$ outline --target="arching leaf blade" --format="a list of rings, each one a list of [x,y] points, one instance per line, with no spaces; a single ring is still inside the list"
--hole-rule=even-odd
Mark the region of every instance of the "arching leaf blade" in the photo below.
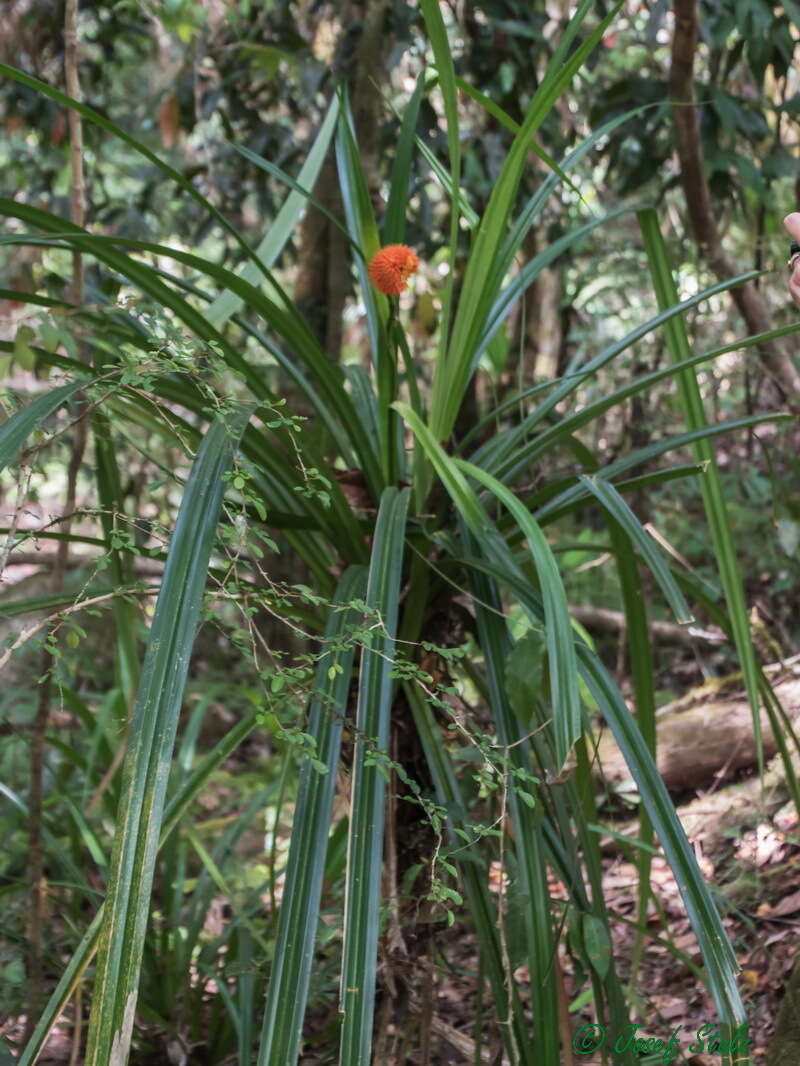
[[[89,1025],[86,1061],[91,1066],[125,1066],[129,1055],[157,847],[161,833],[167,780],[192,645],[200,614],[224,485],[223,476],[232,466],[235,446],[253,409],[249,407],[237,413],[227,425],[218,420],[208,432],[195,459],[180,508],[157,603],[134,712],[131,721],[123,772],[123,787],[116,830]]]

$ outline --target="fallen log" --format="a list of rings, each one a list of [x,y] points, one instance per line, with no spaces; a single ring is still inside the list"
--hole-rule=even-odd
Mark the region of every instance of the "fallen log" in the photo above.
[[[751,709],[744,693],[740,675],[731,678],[715,679],[657,711],[657,767],[668,788],[675,791],[709,788],[742,769],[756,766],[757,760]],[[776,695],[790,720],[800,719],[800,664],[793,662],[767,668]],[[619,785],[632,777],[611,733],[606,728],[597,738],[596,774],[612,786]],[[761,727],[765,759],[771,758],[778,751],[766,713],[761,711]]]
[[[730,782],[718,790],[702,794],[676,808],[679,819],[690,842],[701,842],[706,853],[713,850],[731,829],[735,829],[739,837],[748,829],[752,829],[765,819],[771,821],[780,829],[792,828],[796,823],[796,816],[781,756],[776,754],[767,765],[762,783],[757,773],[741,781]],[[617,836],[603,836],[599,844],[604,852],[617,852],[620,848],[620,837],[639,838],[639,820],[613,824]],[[800,771],[800,757],[792,746],[792,764],[796,775]]]

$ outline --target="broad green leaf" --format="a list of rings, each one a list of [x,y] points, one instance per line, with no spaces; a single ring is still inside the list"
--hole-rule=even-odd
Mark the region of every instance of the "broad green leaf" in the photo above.
[[[29,326],[23,324],[17,328],[14,343],[14,360],[22,369],[30,371],[34,370],[36,359],[35,354],[31,346],[31,341],[33,341],[36,335],[34,330]]]
[[[532,724],[534,699],[541,695],[545,649],[544,633],[537,628],[529,631],[514,644],[507,656],[505,666],[505,686],[509,702],[518,719],[528,727]]]
[[[601,979],[605,978],[608,972],[611,956],[611,944],[607,928],[604,922],[592,914],[587,913],[583,915],[582,924],[583,937],[586,954],[591,964]]]
[[[782,550],[787,556],[792,557],[795,555],[800,544],[800,525],[793,519],[784,517],[778,519],[776,523],[776,530],[778,541]]]

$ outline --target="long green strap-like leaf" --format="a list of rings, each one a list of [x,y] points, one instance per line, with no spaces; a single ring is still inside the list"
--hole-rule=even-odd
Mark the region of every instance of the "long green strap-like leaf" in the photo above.
[[[13,67],[0,63],[0,75],[5,75],[50,99],[75,111],[88,121],[117,137],[150,162],[204,208],[234,239],[249,259],[266,274],[267,272],[241,235],[211,202],[206,199],[190,180],[162,160],[142,143],[99,113],[50,85]]]
[[[294,1066],[298,1057],[312,965],[340,747],[342,729],[346,713],[355,647],[336,647],[359,618],[352,608],[331,613],[324,639],[332,645],[319,662],[306,732],[315,740],[315,764],[308,757],[302,766],[274,953],[262,1030],[258,1066]],[[344,575],[336,590],[336,601],[343,605],[365,594],[366,568],[352,567]]]
[[[483,537],[491,524],[477,497],[466,481],[465,474],[475,479],[488,488],[509,510],[526,538],[539,578],[545,605],[547,646],[551,672],[556,757],[561,767],[575,740],[581,734],[580,701],[571,623],[559,570],[548,544],[536,521],[514,495],[496,479],[473,464],[449,457],[434,438],[431,431],[408,405],[398,402],[396,407],[413,431],[471,533]]]
[[[581,732],[580,703],[571,623],[564,590],[559,571],[551,550],[537,522],[516,497],[496,479],[473,464],[449,457],[434,438],[431,431],[407,405],[399,402],[395,406],[411,428],[452,499],[459,513],[473,535],[483,537],[491,530],[491,524],[475,493],[466,481],[465,473],[485,486],[507,507],[526,539],[539,577],[545,606],[547,647],[551,673],[556,758],[562,767],[574,742]]]
[[[700,354],[678,364],[674,363],[655,371],[634,377],[619,388],[603,395],[579,410],[571,412],[555,424],[541,430],[525,449],[524,462],[529,464],[577,429],[596,420],[602,413],[638,393],[651,388],[659,382],[676,374],[678,368],[693,367],[724,355],[795,332],[800,331],[800,322],[789,326],[739,340],[731,344]],[[499,433],[495,447],[486,451],[482,448],[472,456],[474,462],[479,458],[485,468],[494,470],[495,456],[508,453],[509,438]],[[519,402],[526,396],[552,387],[557,384],[557,380],[535,386],[503,402],[500,407],[505,409]],[[591,362],[586,367],[569,378],[579,383],[594,372]],[[476,435],[480,428],[495,417],[495,411],[478,423],[479,428],[470,431]],[[525,436],[516,437],[516,426],[513,432],[516,440],[523,440]],[[463,451],[467,438],[459,444]],[[515,462],[520,457],[515,453]]]
[[[519,130],[519,124],[500,107],[496,102],[473,86],[463,78],[455,77],[455,83],[458,88],[482,106],[499,124],[503,126],[515,136]],[[579,187],[571,181],[566,172],[561,166],[536,140],[532,139],[530,145],[530,149],[577,198],[586,204]],[[628,118],[633,114],[629,111]]]
[[[74,230],[60,236],[65,240],[78,242],[82,249],[96,254],[132,280],[161,303],[171,307],[199,336],[220,347],[228,364],[246,377],[251,391],[261,398],[272,399],[260,376],[222,336],[206,320],[198,311],[164,284],[152,268],[119,252],[115,241]],[[341,386],[341,373],[325,357],[303,323],[274,308],[301,351],[310,357],[322,375],[328,396],[339,410],[338,422],[329,422],[336,431],[334,435],[342,438],[344,427],[361,441],[357,451],[372,488],[381,482],[376,460],[348,395]],[[332,512],[347,535],[339,541],[341,549],[357,559],[363,553],[357,523],[335,479],[331,479],[329,490],[332,501]],[[262,463],[254,481],[256,488],[273,475],[283,474],[282,480],[297,483],[296,475],[281,461],[279,452],[273,452],[274,458]],[[231,291],[246,291],[254,308],[265,308],[269,301],[262,293],[228,271],[222,275]],[[161,379],[155,386],[156,391],[192,408],[193,387],[184,381],[172,389],[168,379]],[[43,211],[33,215],[33,223],[51,229],[61,221]],[[192,266],[201,271],[206,270],[218,278],[220,267],[191,255]],[[314,444],[305,441],[306,467],[324,467],[324,460],[313,458]],[[187,263],[186,254],[162,247],[160,254],[173,255]],[[31,212],[24,206],[13,210],[31,218]],[[253,440],[253,432],[246,434],[243,450],[247,452],[247,440]],[[285,436],[286,430],[276,429],[276,434]],[[203,412],[204,402],[201,398],[198,407]],[[326,409],[320,409],[321,417],[326,418]],[[307,561],[317,570],[313,559]],[[35,238],[18,238],[35,242]],[[324,582],[325,578],[319,574],[318,580]],[[161,247],[153,244],[151,250]],[[343,448],[349,450],[343,439]]]
[[[550,69],[537,91],[507,155],[472,245],[457,309],[446,351],[439,352],[431,402],[431,428],[437,441],[449,437],[469,379],[474,351],[499,285],[492,268],[506,233],[506,227],[518,189],[531,140],[553,105],[599,40],[619,9],[618,2],[559,69]],[[574,29],[578,26],[592,6],[591,0],[584,0],[573,19]]]
[[[751,637],[742,580],[735,551],[725,499],[713,449],[707,440],[698,440],[694,447],[697,459],[707,464],[705,474],[699,479],[704,506],[729,613],[738,655],[752,712],[753,726],[760,767],[763,773],[763,751],[759,711],[758,669]],[[653,208],[639,212],[639,222],[659,306],[662,311],[678,302],[679,297],[657,213]],[[679,393],[687,425],[690,430],[700,430],[708,425],[696,375],[692,369],[684,369],[678,375]],[[664,324],[665,339],[673,361],[678,362],[686,359],[692,354],[683,317],[677,317]]]
[[[605,479],[581,475],[579,480],[601,504],[608,513],[619,525],[639,550],[680,624],[693,621],[693,616],[679,587],[672,576],[667,563],[659,547],[641,525],[625,501],[613,485]]]
[[[410,192],[410,178],[416,126],[422,99],[426,86],[426,72],[423,70],[418,77],[417,85],[405,109],[389,184],[389,197],[382,227],[382,244],[387,245],[405,242],[406,215]]]
[[[458,108],[454,62],[440,5],[437,0],[421,0],[421,9],[437,67],[439,84],[442,94],[445,114],[451,185],[451,206],[449,240],[448,245],[449,268],[442,296],[442,309],[440,319],[440,359],[447,351],[450,327],[450,316],[454,282],[461,212],[460,200],[461,196],[461,126]]]
[[[241,297],[245,303],[260,313],[268,324],[283,338],[317,378],[326,406],[319,412],[335,436],[344,433],[352,434],[358,441],[356,448],[370,483],[375,489],[381,483],[376,462],[366,442],[361,425],[355,417],[349,396],[341,387],[342,372],[328,360],[307,324],[294,307],[281,308],[261,291],[230,271],[194,254],[148,242],[131,240],[121,242],[117,239],[89,233],[49,213],[6,198],[0,198],[0,214],[18,218],[57,237],[45,238],[29,235],[16,235],[0,239],[0,243],[49,243],[55,240],[68,242],[71,246],[95,256],[125,276],[165,307],[170,308],[200,338],[217,347],[230,367],[244,377],[251,392],[260,399],[273,402],[277,399],[266,386],[263,377],[209,321],[205,315],[163,282],[159,272],[119,250],[121,243],[131,248],[169,257],[194,269]],[[338,425],[328,417],[328,407],[338,415]],[[309,398],[314,401],[313,391]]]
[[[373,627],[362,654],[358,698],[345,897],[345,917],[340,1002],[343,1018],[339,1066],[370,1066],[380,912],[385,790],[393,685],[391,674],[393,664],[409,490],[384,489],[375,530],[366,603],[380,614],[380,624]]]
[[[518,876],[511,890],[512,898],[517,894],[527,936],[534,1026],[534,1038],[538,1062],[555,1066],[560,1062],[556,972],[554,966],[555,939],[552,926],[542,831],[542,811],[532,809],[531,786],[529,782],[533,767],[527,729],[513,712],[507,694],[506,663],[511,643],[496,581],[474,571],[470,576],[470,586],[474,595],[478,641],[485,663],[487,688],[499,741],[506,750],[510,770],[525,775],[521,790],[528,799],[521,802],[512,772],[506,782],[509,809],[514,832],[513,846],[517,861]]]
[[[681,894],[705,964],[710,989],[719,1013],[720,1023],[730,1032],[748,1020],[737,986],[736,977],[739,966],[717,909],[698,868],[695,857],[651,754],[639,729],[607,671],[586,646],[579,646],[581,671],[591,693],[600,707],[637,785],[642,802],[658,835]],[[741,1066],[750,1060],[746,1055],[734,1059]],[[724,1064],[733,1060],[730,1056],[723,1056]]]
[[[500,1034],[512,1066],[532,1066],[537,1060],[534,1044],[521,1004],[516,981],[505,970],[498,926],[498,917],[488,889],[488,869],[468,813],[468,805],[463,796],[460,782],[449,751],[442,743],[440,727],[434,715],[433,707],[416,683],[405,681],[403,686],[422,748],[434,782],[438,802],[447,811],[449,843],[455,846],[454,857],[459,866],[468,912],[476,933],[482,963],[489,981],[497,1017],[510,1022],[500,1026]],[[420,629],[431,595],[429,566],[418,553],[411,558],[408,595],[404,604],[403,623],[400,633],[402,640],[415,641],[419,639]]]
[[[637,785],[641,799],[661,842],[667,860],[673,872],[705,963],[709,986],[717,1007],[721,1024],[734,1028],[747,1020],[736,982],[739,966],[716,907],[697,865],[695,857],[657,767],[637,724],[604,666],[587,646],[579,643],[576,648],[580,673],[601,709]],[[543,609],[538,597],[512,560],[506,559],[500,566],[471,558],[467,563],[495,577],[514,591],[520,604],[536,625],[543,621]]]
[[[656,690],[653,652],[650,637],[647,608],[636,556],[631,542],[624,529],[610,517],[608,525],[615,558],[626,624],[625,629],[635,706],[637,724],[650,753],[656,760]],[[648,847],[642,847],[634,859],[638,874],[637,904],[640,926],[646,927],[651,875],[652,853]],[[635,999],[639,994],[638,984],[645,941],[643,928],[636,931],[631,958],[630,993]],[[640,817],[639,840],[646,844],[652,844],[653,832],[647,811],[643,810]],[[595,820],[593,810],[590,819]]]
[[[393,319],[388,298],[376,289],[369,277],[367,264],[379,248],[380,238],[356,140],[354,121],[346,93],[342,89],[342,110],[336,144],[341,191],[348,227],[352,240],[362,253],[356,257],[376,379],[380,436],[380,459],[385,482],[391,484],[404,475],[405,455],[399,434],[399,421],[391,405],[397,393],[397,354],[391,341],[390,330]]]
[[[527,542],[539,579],[545,615],[545,635],[550,671],[550,681],[554,720],[553,724],[557,768],[561,770],[575,741],[582,731],[580,696],[577,681],[577,666],[572,635],[572,626],[561,576],[549,545],[538,524],[514,494],[500,482],[473,464],[455,459],[456,466],[486,487],[509,509]]]
[[[380,247],[380,238],[355,136],[355,125],[346,91],[341,89],[340,114],[336,142],[336,157],[342,198],[350,239],[362,252],[356,259],[367,321],[367,328],[377,375],[381,374],[380,360],[387,354],[381,348],[380,324],[387,321],[388,313],[387,297],[375,289],[369,278],[367,264]]]
[[[179,512],[154,617],[130,731],[124,767],[122,796],[118,816],[89,1027],[86,1063],[90,1066],[125,1066],[129,1054],[152,883],[173,746],[194,637],[200,615],[209,561],[224,490],[223,476],[233,463],[234,449],[250,415],[250,408],[236,415],[229,427],[218,421],[205,437],[194,463]]]
[[[721,434],[747,428],[764,423],[784,421],[793,418],[788,414],[767,414],[751,416],[723,423],[708,425],[701,429],[677,435],[633,451],[600,469],[595,476],[610,480],[625,471],[658,457],[666,452],[679,449]],[[551,520],[568,505],[572,504],[590,495],[584,484],[578,483],[559,493],[534,513],[537,521]]]
[[[530,287],[541,272],[574,244],[600,226],[604,225],[625,214],[629,213],[629,209],[619,208],[603,216],[593,218],[588,222],[564,235],[548,245],[522,267],[495,299],[486,316],[486,323],[472,357],[472,370],[476,369],[481,357],[487,349],[503,323],[524,292]]]
[[[124,514],[121,481],[110,421],[105,412],[95,411],[91,420],[95,445],[97,490],[101,510],[100,518],[105,538],[112,546],[109,552],[109,577],[115,589],[133,584],[135,580],[132,554],[129,550],[114,547],[113,535],[118,515]],[[115,597],[111,603],[116,633],[117,655],[116,669],[128,709],[133,705],[139,681],[139,661],[137,651],[137,621],[135,604],[129,598]]]
[[[498,1018],[510,1020],[501,1029],[501,1037],[513,1066],[535,1066],[539,1061],[536,1048],[530,1033],[516,982],[505,970],[498,926],[498,915],[488,887],[488,869],[478,848],[475,834],[451,756],[442,743],[440,729],[431,707],[418,688],[409,682],[404,682],[404,688],[436,788],[438,800],[447,809],[451,843],[455,846],[455,857],[458,862],[469,913],[475,929]]]
[[[667,308],[632,330],[619,340],[614,342],[579,368],[573,367],[555,383],[553,391],[543,400],[517,426],[503,434],[502,439],[496,443],[492,440],[480,448],[473,458],[504,481],[510,482],[518,471],[526,467],[539,447],[539,437],[530,439],[531,432],[557,405],[582,384],[585,375],[598,370],[656,328],[692,307],[698,305],[720,292],[725,291],[757,276],[757,272],[750,272],[710,287],[682,302]],[[491,460],[483,457],[491,453]]]
[[[290,237],[295,225],[306,206],[306,199],[300,191],[292,190],[257,248],[256,254],[266,268],[271,268]],[[310,189],[315,184],[329,147],[335,128],[338,115],[338,97],[334,94],[320,129],[297,178],[297,185]],[[242,297],[226,289],[215,299],[206,313],[207,318],[218,329],[233,316],[243,305]],[[261,280],[259,268],[252,261],[248,261],[239,275],[248,282],[256,286]]]
[[[16,458],[30,434],[46,419],[51,415],[81,388],[85,386],[86,382],[76,382],[56,388],[36,398],[9,418],[0,428],[0,472]]]

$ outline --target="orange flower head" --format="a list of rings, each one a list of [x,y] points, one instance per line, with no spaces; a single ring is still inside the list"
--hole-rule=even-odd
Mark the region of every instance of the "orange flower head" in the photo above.
[[[387,295],[397,295],[406,289],[410,277],[418,269],[419,259],[412,249],[404,245],[397,244],[387,246],[378,251],[370,262],[369,267],[370,278],[377,289]]]

